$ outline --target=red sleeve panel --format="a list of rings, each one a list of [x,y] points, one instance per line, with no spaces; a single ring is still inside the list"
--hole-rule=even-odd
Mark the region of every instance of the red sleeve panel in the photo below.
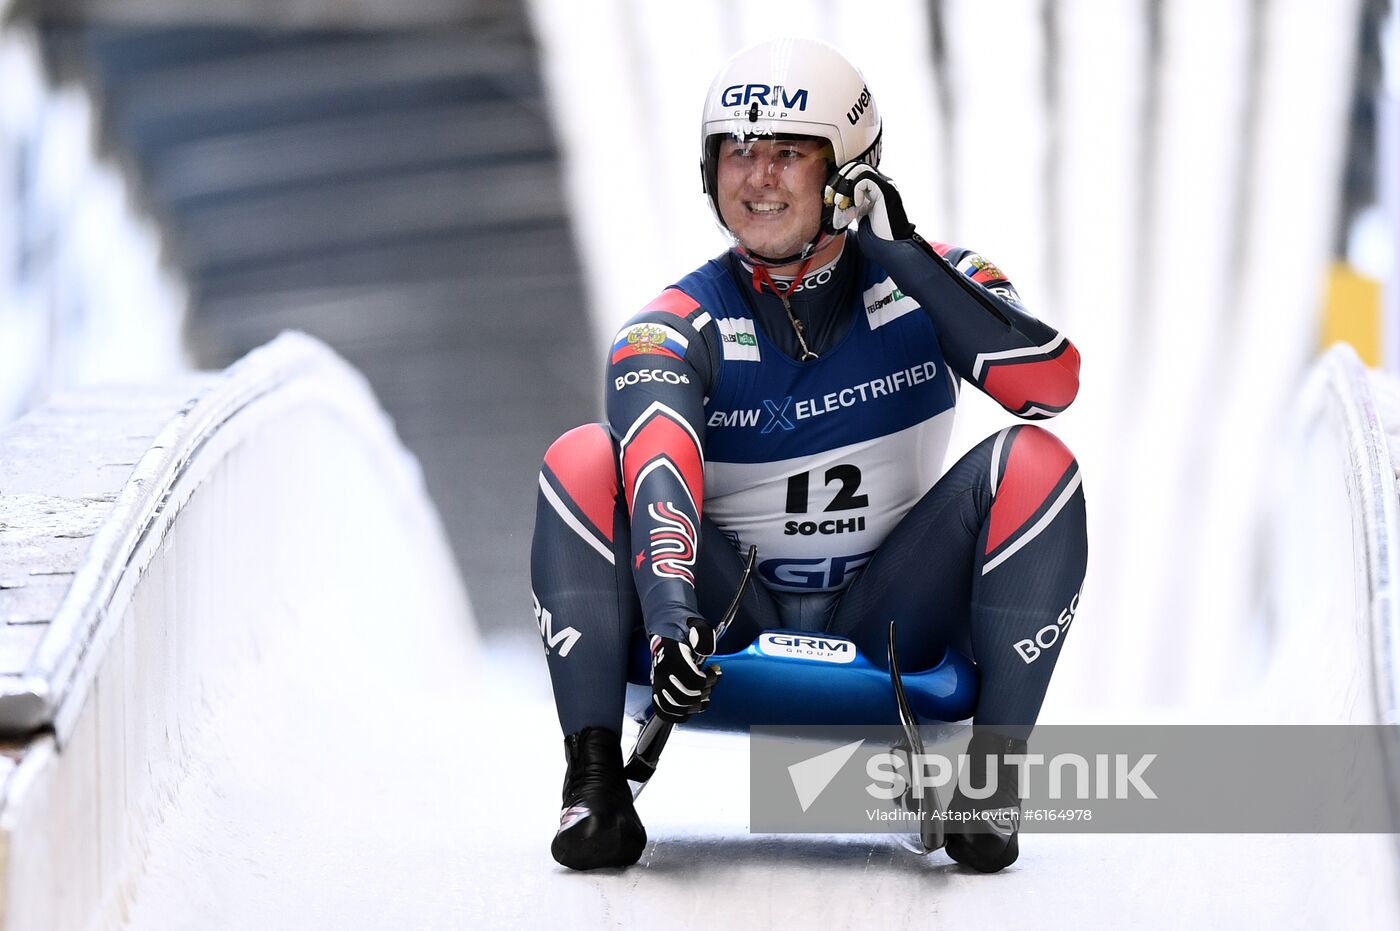
[[[687,635],[687,618],[699,616],[694,587],[704,489],[703,425],[704,403],[711,367],[706,328],[714,325],[697,302],[674,287],[664,292],[618,332],[609,354],[607,405],[609,425],[619,450],[622,489],[631,526],[631,565],[648,634],[680,639]]]
[[[621,465],[629,514],[635,515],[638,506],[637,493],[641,482],[658,468],[668,471],[685,491],[695,515],[700,516],[703,497],[703,461],[700,442],[694,428],[677,412],[658,401],[653,403],[633,423],[621,442]]]
[[[1041,419],[1053,416],[1067,408],[1076,396],[1078,391],[1080,358],[1077,349],[1062,335],[1046,346],[979,354],[973,365],[973,382],[1010,412],[1027,419]]]
[[[1012,283],[999,267],[981,255],[963,247],[925,241],[918,237],[896,241],[881,240],[861,227],[859,243],[886,269],[904,292],[915,298],[935,325],[947,363],[963,380],[971,382],[1010,412],[1025,419],[1045,419],[1068,408],[1078,392],[1079,353],[1067,338],[1026,311]]]

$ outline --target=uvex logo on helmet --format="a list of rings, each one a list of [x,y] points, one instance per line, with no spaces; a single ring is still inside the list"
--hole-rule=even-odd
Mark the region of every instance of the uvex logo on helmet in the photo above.
[[[808,90],[800,87],[789,94],[787,89],[781,85],[771,85],[756,83],[729,85],[722,91],[720,101],[722,106],[744,106],[754,102],[764,107],[777,106],[789,109],[805,110],[808,102]]]
[[[847,119],[852,126],[856,125],[868,106],[871,100],[871,95],[867,86],[864,86],[859,97],[847,113]]]

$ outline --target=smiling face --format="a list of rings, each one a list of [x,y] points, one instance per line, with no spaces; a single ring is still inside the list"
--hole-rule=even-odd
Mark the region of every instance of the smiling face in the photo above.
[[[830,147],[824,140],[810,139],[742,141],[727,138],[720,143],[717,168],[717,200],[722,221],[746,249],[762,257],[779,258],[799,253],[819,232],[823,207],[822,196],[830,165]]]

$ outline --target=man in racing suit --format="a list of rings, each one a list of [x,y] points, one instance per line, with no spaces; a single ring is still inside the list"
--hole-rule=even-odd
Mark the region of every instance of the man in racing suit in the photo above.
[[[572,869],[631,865],[647,841],[622,773],[620,732],[630,641],[641,630],[650,638],[656,712],[677,721],[704,710],[719,675],[702,657],[742,648],[766,628],[824,631],[849,637],[871,659],[885,657],[889,622],[895,620],[900,661],[912,670],[930,667],[952,646],[976,661],[981,682],[969,755],[977,786],[994,766],[998,790],[989,800],[954,796],[953,804],[1003,828],[950,830],[948,854],[981,871],[1001,870],[1018,856],[1016,819],[988,817],[1020,806],[1009,755],[1024,752],[1078,598],[1086,561],[1084,502],[1077,462],[1061,442],[1037,425],[1015,424],[985,439],[940,475],[960,384],[968,382],[1026,421],[1051,417],[1071,404],[1078,387],[1079,353],[1063,335],[1030,315],[998,266],[968,249],[928,242],[915,233],[892,182],[878,172],[881,123],[862,75],[832,48],[807,40],[777,40],[741,52],[721,70],[706,99],[702,133],[704,191],[734,247],[663,291],[618,332],[608,355],[606,423],[578,427],[558,439],[544,456],[532,559],[534,609],[546,650],[567,756],[564,805],[552,853]],[[735,590],[749,546],[757,546],[757,578],[720,645],[710,626]]]

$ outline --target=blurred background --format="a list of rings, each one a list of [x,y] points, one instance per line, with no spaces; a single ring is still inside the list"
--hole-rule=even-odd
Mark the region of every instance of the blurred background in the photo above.
[[[0,0],[0,422],[76,384],[157,379],[185,366],[222,367],[287,327],[318,335],[365,372],[425,470],[489,644],[524,648],[536,635],[529,607],[528,555],[539,457],[559,432],[600,416],[603,348],[622,319],[724,246],[698,187],[698,117],[708,79],[733,50],[776,35],[809,35],[835,44],[864,70],[885,122],[885,169],[896,180],[923,235],[980,249],[1008,271],[1029,307],[1073,337],[1085,360],[1079,401],[1052,426],[1081,457],[1090,512],[1091,563],[1084,597],[1050,702],[1181,703],[1248,687],[1273,635],[1262,548],[1264,512],[1289,506],[1269,497],[1290,404],[1307,363],[1334,340],[1350,341],[1371,366],[1398,367],[1396,256],[1400,41],[1389,0],[941,0],[648,3],[637,0],[394,0]],[[966,395],[951,457],[1008,421],[998,408]]]

